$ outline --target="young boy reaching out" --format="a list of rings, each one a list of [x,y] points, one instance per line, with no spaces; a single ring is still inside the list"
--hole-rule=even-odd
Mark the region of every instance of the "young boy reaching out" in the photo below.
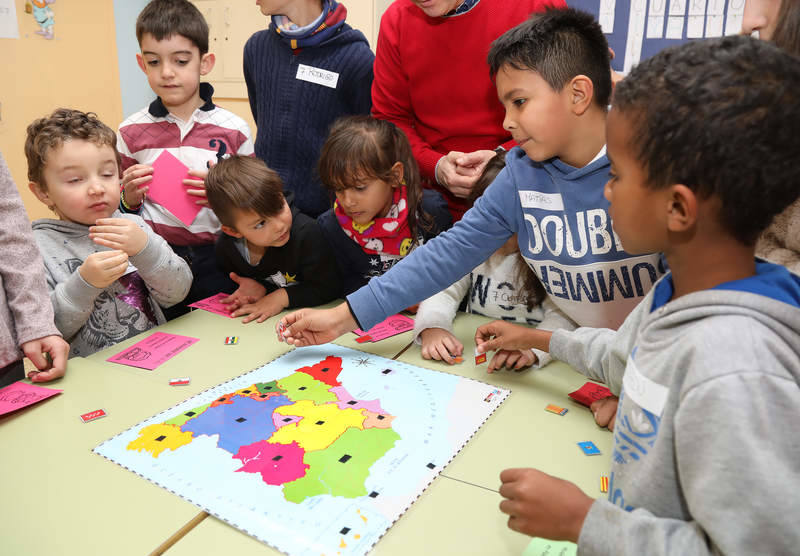
[[[607,382],[620,398],[615,429],[608,500],[593,500],[572,484],[532,469],[508,469],[501,474],[501,510],[509,515],[509,528],[532,535],[577,542],[581,554],[791,554],[800,543],[795,517],[800,514],[800,499],[786,490],[800,483],[800,448],[792,436],[800,417],[800,278],[782,267],[754,259],[756,240],[774,216],[798,198],[796,159],[800,111],[780,109],[800,105],[800,62],[769,44],[746,37],[725,37],[669,49],[636,67],[617,87],[608,121],[608,155],[613,167],[606,191],[615,228],[625,248],[632,253],[662,251],[672,272],[661,279],[617,331],[588,328],[548,333],[494,321],[475,332],[479,350],[541,348],[590,377]]]

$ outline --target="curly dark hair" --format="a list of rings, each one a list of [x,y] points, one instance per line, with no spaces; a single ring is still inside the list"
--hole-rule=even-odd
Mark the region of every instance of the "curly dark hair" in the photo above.
[[[114,131],[98,119],[95,113],[63,108],[59,108],[46,117],[37,119],[28,126],[24,148],[27,161],[29,181],[36,183],[43,190],[48,189],[44,177],[44,171],[47,155],[50,150],[59,147],[68,140],[77,139],[88,141],[100,147],[106,145],[111,147],[115,153],[118,170],[121,165],[121,159],[116,147],[117,139]]]
[[[722,225],[734,238],[746,245],[752,245],[774,217],[799,196],[797,161],[800,145],[796,134],[800,128],[800,61],[770,43],[741,35],[692,42],[665,50],[635,67],[627,77],[616,86],[612,109],[625,116],[634,128],[630,147],[646,172],[647,186],[656,189],[680,183],[690,188],[701,198],[717,197],[721,203],[719,218]]]
[[[209,36],[209,27],[204,17],[197,7],[187,0],[153,0],[146,5],[137,18],[136,25],[136,36],[140,45],[144,34],[148,33],[154,36],[157,41],[167,39],[176,34],[188,38],[199,50],[201,56],[208,52]]]
[[[569,8],[548,8],[545,12],[533,14],[529,19],[507,31],[492,43],[488,56],[491,76],[495,76],[505,64],[515,69],[536,71],[555,91],[559,91],[576,75],[584,75],[592,81],[594,89],[594,101],[605,110],[608,105],[612,90],[610,70],[610,54],[607,41],[600,26],[591,14]]]

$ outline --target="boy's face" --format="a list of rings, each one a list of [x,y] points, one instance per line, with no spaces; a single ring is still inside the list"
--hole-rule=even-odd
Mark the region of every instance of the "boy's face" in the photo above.
[[[537,161],[543,161],[557,156],[563,157],[570,143],[572,113],[570,109],[571,97],[567,86],[560,92],[554,91],[546,81],[534,70],[518,70],[506,64],[501,67],[496,76],[496,84],[498,96],[506,111],[503,126],[512,136],[530,159]]]
[[[777,16],[782,1],[797,1],[795,0],[746,0],[744,8],[742,23],[742,33],[750,35],[757,30],[759,38],[763,40],[771,40],[777,23]]]
[[[256,3],[259,7],[262,14],[266,16],[285,14],[287,10],[286,6],[294,0],[256,0]]]
[[[199,102],[199,87],[200,77],[210,72],[214,64],[214,57],[210,54],[200,55],[199,50],[194,43],[182,35],[176,34],[159,42],[151,33],[144,33],[141,42],[141,54],[137,54],[137,62],[146,75],[151,88],[161,99],[167,109],[174,111]]]
[[[422,10],[428,17],[439,17],[443,16],[460,5],[463,0],[412,0],[412,2]]]
[[[120,193],[119,175],[115,150],[108,145],[98,146],[91,142],[79,139],[72,139],[46,153],[44,173],[45,184],[29,184],[30,189],[39,199],[56,213],[61,220],[74,222],[86,225],[94,225],[97,219],[106,218],[112,215],[119,205]]]
[[[292,214],[289,206],[285,201],[282,210],[276,215],[266,218],[250,210],[234,210],[234,226],[230,227],[223,225],[222,230],[230,236],[246,239],[250,244],[261,247],[281,247],[289,241],[292,222]]]
[[[670,188],[654,189],[646,187],[647,177],[644,169],[631,148],[634,129],[630,119],[612,107],[607,120],[607,154],[611,163],[610,178],[605,187],[604,195],[611,204],[609,208],[613,228],[621,240],[623,248],[629,253],[636,254],[664,251],[667,246],[667,219],[670,202]]]

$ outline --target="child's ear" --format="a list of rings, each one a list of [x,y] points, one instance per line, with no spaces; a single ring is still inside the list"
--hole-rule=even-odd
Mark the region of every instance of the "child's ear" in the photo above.
[[[674,184],[670,189],[667,212],[667,227],[670,232],[684,232],[694,228],[698,215],[698,199],[694,192],[688,187],[682,184]]]
[[[48,192],[38,184],[34,182],[29,182],[28,186],[31,192],[45,205],[52,210],[55,206],[49,196]]]
[[[394,163],[391,169],[391,173],[394,179],[393,189],[400,186],[400,185],[404,184],[404,167],[402,162],[398,161]]]
[[[221,224],[221,230],[226,234],[233,237],[238,238],[239,238],[243,237],[241,233],[237,232],[234,228],[227,226],[223,224],[222,226]]]
[[[215,65],[215,55],[212,53],[206,53],[201,57],[200,68],[200,74],[205,75],[211,72]]]
[[[136,56],[137,63],[141,70],[145,73],[147,73],[146,63],[143,57],[140,53],[137,53]]]
[[[594,89],[592,80],[588,77],[584,75],[577,75],[566,85],[568,94],[568,99],[573,113],[579,116],[583,114],[591,105],[593,101],[593,97]]]

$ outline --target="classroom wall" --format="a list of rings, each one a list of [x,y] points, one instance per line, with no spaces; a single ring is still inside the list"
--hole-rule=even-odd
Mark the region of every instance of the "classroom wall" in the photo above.
[[[113,3],[93,0],[74,0],[50,4],[55,15],[54,40],[47,40],[34,33],[39,29],[32,15],[25,13],[25,0],[14,0],[19,30],[19,39],[0,39],[0,58],[2,65],[0,72],[0,149],[8,163],[13,177],[19,189],[29,215],[33,219],[52,214],[27,189],[27,168],[23,150],[26,126],[32,121],[61,106],[96,112],[103,121],[115,128],[122,118],[119,75],[116,52]]]

